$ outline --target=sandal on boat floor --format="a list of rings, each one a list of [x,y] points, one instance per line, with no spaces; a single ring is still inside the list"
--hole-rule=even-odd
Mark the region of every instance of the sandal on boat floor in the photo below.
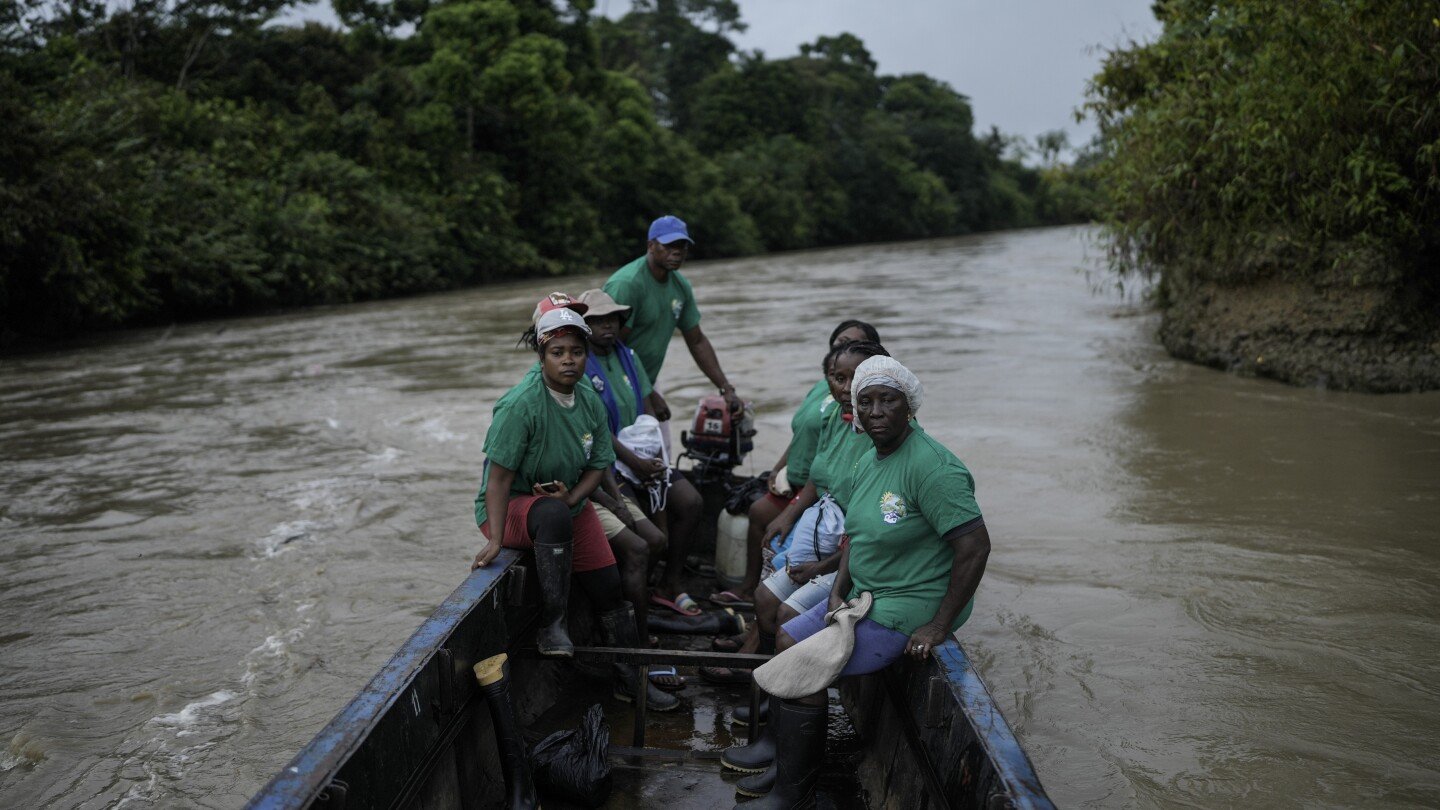
[[[648,672],[652,685],[659,689],[669,692],[680,692],[686,688],[686,682],[684,676],[679,676],[675,666],[653,668]],[[675,681],[667,681],[666,678],[673,678]]]
[[[702,611],[694,599],[685,593],[681,593],[671,600],[652,593],[649,598],[652,605],[668,608],[683,616],[692,617],[700,615]]]
[[[725,590],[718,593],[711,594],[707,599],[712,603],[721,607],[728,607],[740,609],[753,609],[754,605],[753,600],[748,600],[740,596],[731,590]]]
[[[749,686],[752,680],[751,675],[751,670],[725,667],[701,666],[698,671],[701,678],[711,684],[726,686]]]
[[[717,637],[712,640],[711,649],[716,652],[729,653],[737,653],[742,649],[745,641],[745,634],[740,634],[736,636]]]

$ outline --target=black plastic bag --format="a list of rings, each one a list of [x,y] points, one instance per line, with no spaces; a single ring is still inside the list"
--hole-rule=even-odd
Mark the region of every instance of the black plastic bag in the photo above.
[[[726,501],[724,507],[726,511],[733,515],[742,515],[746,513],[752,503],[765,495],[768,490],[768,484],[771,473],[767,471],[763,475],[750,477],[728,488]]]
[[[589,807],[599,807],[607,800],[611,790],[611,769],[608,761],[609,731],[600,705],[596,704],[588,710],[578,729],[553,732],[536,745],[530,755],[535,782],[542,795]]]

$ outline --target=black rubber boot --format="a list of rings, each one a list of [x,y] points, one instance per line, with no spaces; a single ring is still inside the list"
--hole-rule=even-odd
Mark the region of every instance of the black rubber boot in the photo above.
[[[737,724],[748,724],[750,720],[750,707],[748,702],[733,709],[732,714],[733,722]],[[768,722],[770,711],[770,704],[768,696],[761,699],[759,706],[759,722],[762,724]]]
[[[633,607],[629,602],[622,602],[620,608],[600,614],[602,632],[609,645],[622,648],[640,648],[639,637],[635,622]],[[617,663],[613,665],[614,671],[614,697],[626,702],[635,702],[634,685],[638,677],[637,668],[633,665]],[[678,698],[656,687],[647,681],[647,710],[661,712],[671,711],[679,707],[680,702]]]
[[[776,750],[775,767],[776,774],[772,789],[760,799],[743,805],[744,810],[807,810],[815,806],[815,786],[824,759],[827,707],[809,705],[782,699],[773,705],[772,721],[766,728],[768,732],[773,729]]]
[[[736,793],[741,796],[751,798],[758,798],[767,795],[773,788],[776,777],[776,767],[773,763],[763,773],[749,775],[737,781],[736,786]]]
[[[773,723],[763,727],[758,738],[743,746],[733,746],[722,753],[721,762],[723,767],[743,773],[756,774],[763,772],[774,762],[776,749],[775,737],[772,729]]]
[[[516,720],[508,686],[509,680],[507,656],[502,653],[479,663],[473,668],[489,707],[507,795],[506,810],[538,810],[539,806],[537,795],[528,761],[527,748]]]
[[[649,630],[654,633],[724,635],[744,632],[746,626],[743,618],[727,607],[722,611],[709,611],[696,616],[682,616],[652,608],[649,617]]]
[[[560,545],[547,545],[536,542],[534,546],[537,576],[541,592],[540,625],[536,632],[536,648],[541,656],[573,658],[574,646],[567,633],[567,611],[571,582],[572,544],[568,542]]]
[[[776,634],[767,633],[757,628],[757,645],[756,653],[763,655],[775,655]],[[735,709],[732,715],[734,722],[740,724],[748,724],[750,720],[749,702]],[[763,695],[760,704],[760,714],[759,723],[768,723],[769,713],[769,695]]]

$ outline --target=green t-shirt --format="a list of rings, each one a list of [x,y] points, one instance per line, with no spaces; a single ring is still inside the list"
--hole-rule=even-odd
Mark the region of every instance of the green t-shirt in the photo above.
[[[817,450],[822,419],[828,409],[835,403],[826,381],[822,379],[815,384],[806,395],[791,421],[792,436],[786,468],[787,478],[792,488],[798,491],[810,479],[811,469]]]
[[[511,494],[532,494],[534,484],[558,480],[573,488],[586,470],[609,468],[615,460],[605,409],[595,391],[584,385],[575,386],[575,406],[563,408],[546,389],[542,375],[534,369],[496,402],[483,450],[488,460],[516,472]],[[485,495],[488,482],[488,466],[473,506],[477,525],[483,525],[486,519]],[[584,504],[582,500],[571,514],[578,514]]]
[[[699,325],[701,318],[690,283],[677,271],[670,272],[665,283],[657,282],[650,272],[646,256],[642,256],[612,273],[602,289],[620,304],[633,307],[625,324],[632,330],[624,341],[636,352],[652,381],[658,380],[671,337],[677,328],[683,332]]]
[[[873,442],[865,433],[856,431],[852,423],[843,418],[843,408],[836,407],[826,413],[821,426],[817,451],[810,472],[810,480],[814,483],[817,494],[823,495],[829,491],[843,511],[849,501],[848,480],[857,461],[869,450],[873,450]]]
[[[653,389],[649,376],[644,365],[630,348],[617,346],[607,355],[593,354],[606,375],[603,381],[586,375],[585,379],[598,392],[602,385],[608,386],[614,395],[619,412],[621,428],[634,423],[643,410],[635,398],[635,392],[620,360],[618,352],[623,350],[631,352],[637,374],[641,398],[648,396]]]
[[[851,497],[844,524],[850,539],[848,568],[853,585],[848,598],[870,590],[875,601],[867,618],[907,635],[933,618],[948,587],[953,561],[953,550],[942,539],[943,534],[980,517],[971,474],[955,455],[917,427],[899,448],[886,458],[877,460],[873,448],[856,463],[849,486]],[[957,617],[951,632],[966,622],[973,608],[973,598]]]

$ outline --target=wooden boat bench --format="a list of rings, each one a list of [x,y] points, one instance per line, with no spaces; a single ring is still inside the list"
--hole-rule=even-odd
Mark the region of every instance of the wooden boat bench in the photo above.
[[[636,699],[632,734],[631,755],[644,755],[648,753],[666,754],[670,752],[659,749],[645,749],[648,698],[646,686],[650,665],[677,666],[714,666],[753,669],[771,659],[770,655],[684,650],[644,649],[576,646],[574,660],[597,664],[622,663],[637,665],[637,678],[633,688]],[[760,689],[752,682],[750,690],[750,719],[748,725],[748,739],[755,740],[759,732],[759,717]],[[527,658],[540,658],[534,646],[517,649],[516,655]]]

